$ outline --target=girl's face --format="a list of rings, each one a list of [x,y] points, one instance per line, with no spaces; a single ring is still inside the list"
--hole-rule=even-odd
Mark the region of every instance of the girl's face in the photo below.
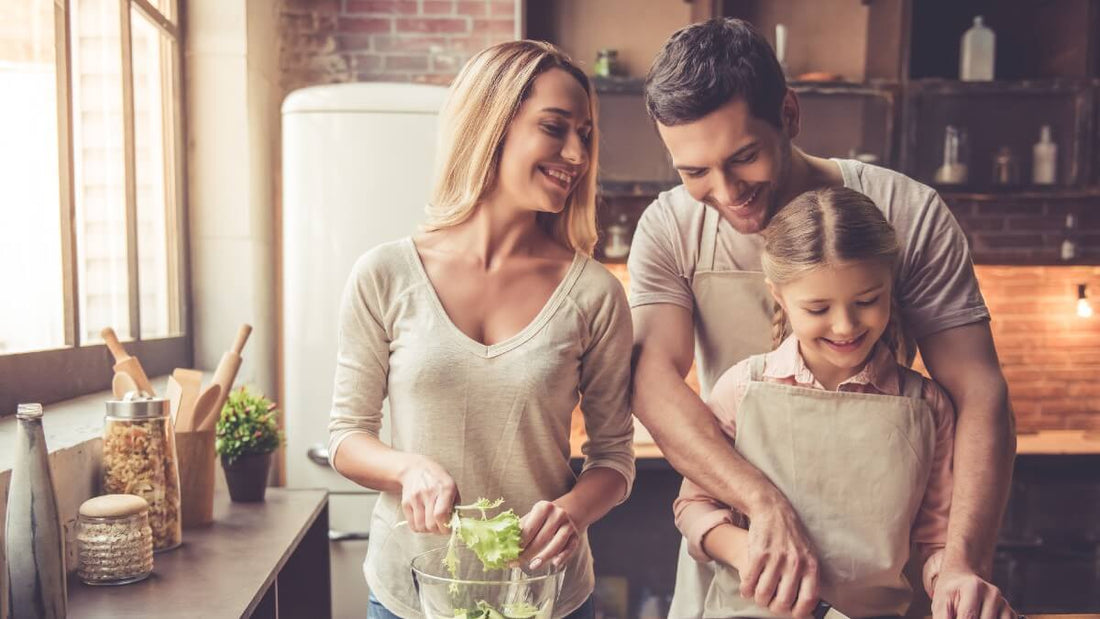
[[[540,212],[561,213],[568,198],[588,169],[593,122],[589,113],[589,99],[580,83],[566,71],[556,68],[542,73],[533,82],[530,94],[521,105],[509,127],[503,143],[497,182],[493,192],[494,199]]]
[[[800,345],[800,350],[809,368],[821,382],[839,383],[859,372],[888,325],[891,310],[892,274],[890,265],[877,261],[858,261],[816,268],[781,286],[768,282],[772,294],[784,309]]]

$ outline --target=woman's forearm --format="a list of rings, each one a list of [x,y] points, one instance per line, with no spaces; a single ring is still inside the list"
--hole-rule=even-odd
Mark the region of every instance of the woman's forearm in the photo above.
[[[402,478],[422,456],[396,450],[367,433],[356,433],[348,436],[341,442],[332,461],[333,468],[343,476],[364,487],[385,492],[402,492]]]
[[[594,467],[582,473],[573,488],[567,493],[553,502],[567,512],[573,520],[574,526],[579,530],[584,530],[608,513],[624,496],[627,490],[627,483],[622,474],[610,468],[604,467]]]

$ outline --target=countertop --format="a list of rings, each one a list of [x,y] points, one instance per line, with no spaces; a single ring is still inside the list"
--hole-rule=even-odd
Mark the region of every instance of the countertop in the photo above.
[[[185,529],[182,547],[154,555],[154,573],[144,581],[122,586],[89,586],[72,577],[68,587],[68,615],[71,619],[133,617],[239,617],[268,614],[257,611],[282,570],[327,506],[327,492],[323,490],[291,490],[268,487],[265,501],[258,503],[232,503],[224,492],[215,496],[214,523],[206,528]],[[328,534],[326,521],[322,534]]]
[[[1017,438],[1017,455],[1100,455],[1100,433],[1094,432],[1090,433],[1082,430],[1052,430],[1035,433],[1019,434]],[[634,443],[636,458],[640,460],[664,459],[662,452],[644,426],[634,417],[635,435]],[[570,438],[572,458],[584,457],[579,448],[585,439],[584,427],[578,425],[575,421]]]

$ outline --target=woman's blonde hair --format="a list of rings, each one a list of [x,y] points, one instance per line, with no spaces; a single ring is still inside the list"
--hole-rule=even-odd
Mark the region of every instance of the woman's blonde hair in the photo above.
[[[804,192],[779,210],[763,231],[764,243],[762,266],[764,274],[773,284],[780,286],[795,280],[816,268],[856,261],[877,261],[888,266],[895,273],[901,249],[895,230],[872,200],[861,193],[841,186]],[[882,338],[901,363],[911,363],[908,344],[901,328],[896,293],[891,300],[891,317]],[[773,345],[778,346],[787,335],[789,326],[787,317],[781,305],[776,301],[773,316]]]
[[[440,129],[437,156],[436,181],[427,210],[426,230],[436,230],[460,224],[472,215],[477,205],[493,188],[497,180],[504,139],[511,123],[524,100],[529,96],[535,79],[544,72],[556,68],[564,69],[577,80],[588,95],[590,116],[593,126],[588,148],[588,169],[578,180],[561,213],[537,213],[539,226],[552,238],[569,248],[590,255],[597,240],[596,209],[597,132],[595,94],[586,75],[560,50],[549,43],[527,40],[500,43],[481,51],[468,61],[454,81],[440,115]]]

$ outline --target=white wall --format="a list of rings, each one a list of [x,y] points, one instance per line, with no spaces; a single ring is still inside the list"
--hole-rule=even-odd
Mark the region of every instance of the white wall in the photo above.
[[[253,385],[273,398],[277,396],[276,352],[277,334],[276,166],[278,159],[278,84],[277,3],[261,0],[193,0],[187,4],[187,37],[185,53],[188,136],[188,175],[192,304],[195,362],[198,368],[212,371],[223,353],[230,347],[239,325],[246,322],[254,327],[236,383]]]

